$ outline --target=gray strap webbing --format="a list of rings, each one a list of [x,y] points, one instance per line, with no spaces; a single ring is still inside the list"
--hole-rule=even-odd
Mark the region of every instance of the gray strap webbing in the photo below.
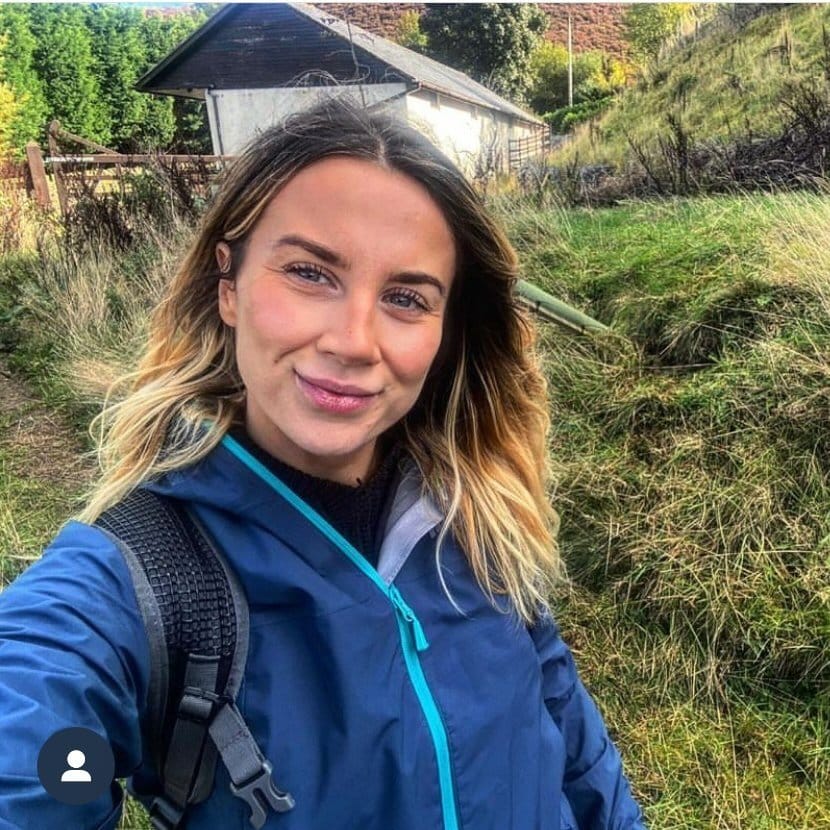
[[[268,805],[277,812],[284,812],[294,807],[294,800],[291,795],[278,789],[271,778],[272,767],[262,754],[235,704],[229,702],[219,708],[209,727],[210,735],[232,780],[231,789],[234,795],[246,801],[251,809],[250,823],[256,828],[261,828],[266,819],[266,812]]]

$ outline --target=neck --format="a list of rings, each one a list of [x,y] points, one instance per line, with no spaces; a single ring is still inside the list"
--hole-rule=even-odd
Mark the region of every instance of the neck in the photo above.
[[[353,487],[359,486],[370,478],[378,467],[382,452],[378,439],[374,439],[353,452],[342,455],[322,455],[309,452],[292,443],[280,432],[272,428],[264,427],[246,416],[245,428],[252,441],[274,458],[308,475]]]

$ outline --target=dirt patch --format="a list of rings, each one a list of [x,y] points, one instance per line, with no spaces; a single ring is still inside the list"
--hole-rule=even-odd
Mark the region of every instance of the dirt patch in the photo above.
[[[90,482],[95,472],[94,461],[86,454],[82,442],[67,425],[61,415],[45,406],[8,368],[4,361],[0,358],[0,447],[8,465],[20,475],[74,488]]]

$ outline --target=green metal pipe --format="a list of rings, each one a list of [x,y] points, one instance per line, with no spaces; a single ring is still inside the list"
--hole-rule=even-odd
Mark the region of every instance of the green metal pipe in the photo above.
[[[607,330],[607,326],[561,301],[534,285],[524,280],[519,280],[517,287],[517,296],[519,300],[544,319],[556,323],[570,331],[582,334],[588,331],[600,331]]]

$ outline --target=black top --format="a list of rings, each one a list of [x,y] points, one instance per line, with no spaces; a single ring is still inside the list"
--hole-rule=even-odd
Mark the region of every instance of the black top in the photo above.
[[[392,502],[401,469],[401,462],[407,454],[399,438],[387,438],[383,443],[388,447],[379,466],[368,480],[353,486],[310,475],[274,457],[254,442],[243,426],[233,426],[230,435],[322,516],[364,555],[371,564],[377,565],[383,530]]]

